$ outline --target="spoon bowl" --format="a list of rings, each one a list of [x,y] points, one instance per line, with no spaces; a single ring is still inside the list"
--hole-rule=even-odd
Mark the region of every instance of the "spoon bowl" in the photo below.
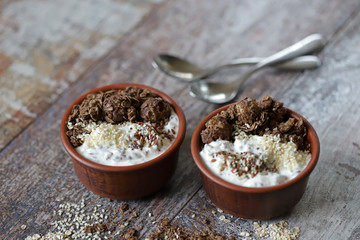
[[[179,79],[184,80],[198,79],[202,78],[205,74],[204,71],[206,71],[195,64],[183,59],[179,58],[178,57],[166,54],[159,54],[153,57],[153,67],[158,68],[166,74]]]
[[[204,101],[211,103],[220,104],[227,103],[223,101],[225,100],[223,99],[231,99],[235,98],[237,94],[238,93],[234,91],[234,87],[238,84],[234,83],[236,82],[227,84],[216,82],[212,82],[200,81],[195,84],[190,85],[190,95],[193,97],[199,98]]]

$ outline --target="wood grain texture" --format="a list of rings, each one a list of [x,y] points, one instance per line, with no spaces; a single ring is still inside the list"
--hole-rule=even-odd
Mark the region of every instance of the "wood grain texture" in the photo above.
[[[123,35],[135,27],[155,4],[149,1],[145,2],[133,1],[126,2],[114,1],[83,0],[79,1],[55,1],[28,0],[24,1],[14,1],[5,3],[1,6],[0,29],[1,34],[0,41],[0,150],[26,127],[41,113],[51,105],[63,91],[67,89],[88,68],[113,48]]]
[[[239,56],[266,56],[313,32],[321,32],[329,42],[320,55],[325,64],[318,70],[302,72],[287,72],[268,69],[258,73],[246,82],[239,97],[246,96],[258,98],[266,94],[276,97],[292,109],[304,115],[313,125],[320,136],[321,152],[319,163],[310,179],[308,188],[303,198],[290,215],[272,221],[287,220],[292,227],[299,226],[302,230],[301,239],[358,239],[360,233],[359,208],[360,196],[357,190],[360,182],[359,170],[360,142],[358,131],[359,119],[359,103],[357,99],[360,86],[358,79],[360,63],[360,53],[357,47],[360,42],[360,2],[353,0],[281,1],[213,1],[211,5],[206,1],[189,1],[166,1],[151,9],[145,21],[132,29],[104,59],[94,58],[89,66],[96,63],[91,69],[84,68],[57,93],[59,97],[41,106],[32,119],[36,119],[0,153],[0,239],[21,239],[30,234],[39,233],[43,234],[52,229],[47,223],[54,218],[52,211],[61,203],[87,201],[89,210],[94,204],[101,204],[107,212],[118,208],[122,203],[127,202],[139,212],[139,217],[128,226],[142,225],[141,236],[146,236],[156,227],[153,223],[165,216],[190,229],[203,227],[202,219],[208,219],[218,232],[239,237],[240,231],[252,231],[252,221],[236,218],[224,213],[212,213],[216,208],[208,199],[201,186],[200,176],[191,158],[190,147],[191,134],[199,121],[218,106],[205,103],[189,97],[186,85],[169,78],[151,67],[151,55],[160,52],[168,52],[188,58],[205,66],[211,66]],[[180,152],[179,165],[174,177],[166,188],[153,196],[145,199],[129,201],[110,201],[95,195],[84,188],[75,176],[70,159],[62,149],[58,132],[61,117],[67,106],[81,94],[95,87],[116,82],[132,82],[150,85],[167,93],[182,107],[187,119],[187,133]],[[237,77],[241,70],[233,70],[214,76],[213,80],[230,80]],[[4,53],[0,58],[0,66],[12,66],[13,58]],[[23,111],[18,111],[20,122],[17,126],[19,132],[28,124]],[[218,219],[222,215],[229,219],[230,224]],[[14,86],[10,85],[5,88],[17,92]],[[27,224],[25,231],[20,228],[21,224]],[[119,213],[117,220],[126,218]],[[69,70],[74,65],[69,62]],[[1,135],[1,139],[13,139],[5,137]],[[86,53],[79,51],[79,55]]]
[[[360,84],[357,78],[359,74],[360,61],[359,60],[360,52],[352,48],[360,42],[360,15],[351,21],[351,24],[338,35],[333,40],[320,55],[324,61],[324,65],[318,70],[309,72],[297,77],[290,87],[286,89],[278,89],[275,95],[289,107],[304,115],[316,129],[320,139],[321,147],[321,153],[319,162],[310,178],[306,193],[290,215],[265,222],[271,224],[285,219],[292,227],[299,226],[301,230],[301,239],[358,239],[360,235],[359,205],[360,195],[357,189],[360,182],[360,153],[358,127],[360,114],[358,96],[360,89]],[[239,223],[239,219],[231,219],[230,215],[221,213],[209,214],[209,209],[214,209],[214,205],[209,203],[202,188],[176,218],[176,220],[187,226],[199,226],[202,222],[194,220],[189,217],[193,213],[209,219],[213,222],[215,218],[223,215],[232,222],[228,224],[218,220],[214,224],[216,229],[229,235],[239,236],[239,232],[244,231],[249,232],[253,230],[252,221],[246,221]]]

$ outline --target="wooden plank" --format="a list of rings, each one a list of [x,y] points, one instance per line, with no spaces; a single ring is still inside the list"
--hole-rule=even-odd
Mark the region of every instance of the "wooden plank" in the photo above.
[[[0,32],[0,150],[25,128],[41,113],[51,105],[63,91],[69,87],[85,70],[91,66],[106,53],[115,46],[121,37],[135,27],[142,19],[156,4],[150,1],[143,2],[97,1],[55,1],[28,0],[7,2],[1,5]]]
[[[0,225],[5,227],[0,232],[0,237],[21,238],[34,233],[44,234],[51,228],[48,224],[54,217],[52,211],[62,202],[74,202],[79,203],[82,198],[86,200],[89,209],[96,204],[101,204],[108,213],[126,202],[139,211],[139,217],[128,226],[134,226],[141,223],[145,228],[139,233],[144,237],[156,227],[152,223],[166,216],[186,226],[201,226],[200,220],[191,220],[192,213],[201,218],[208,218],[218,231],[226,231],[231,235],[242,229],[248,229],[251,225],[249,221],[234,219],[228,226],[218,219],[219,213],[213,214],[209,210],[214,208],[204,194],[203,190],[198,191],[201,185],[199,174],[191,159],[190,150],[191,135],[198,122],[213,109],[219,107],[189,98],[186,84],[178,84],[173,80],[152,69],[150,62],[153,54],[162,51],[169,51],[211,65],[237,56],[266,55],[297,40],[311,32],[319,31],[329,39],[359,10],[359,2],[354,0],[340,1],[327,1],[323,0],[299,2],[285,1],[279,6],[277,1],[265,1],[258,3],[250,3],[243,1],[215,1],[210,5],[205,1],[189,1],[167,1],[133,32],[129,34],[111,54],[63,93],[56,102],[1,152],[0,157],[0,200]],[[177,101],[184,111],[188,121],[187,134],[180,153],[179,167],[171,183],[167,188],[157,194],[146,199],[130,201],[112,201],[96,196],[85,189],[77,180],[74,174],[69,157],[62,150],[58,135],[60,119],[67,106],[80,94],[97,86],[117,82],[133,82],[151,85],[166,92]],[[303,113],[308,111],[305,102],[306,98],[298,102],[296,97],[289,101],[292,93],[299,92],[297,86],[303,86],[307,89],[309,81],[318,81],[316,89],[320,88],[321,79],[315,79],[319,71],[300,73],[279,72],[270,70],[258,74],[247,82],[241,95],[256,97],[268,93],[286,102],[292,108]],[[317,186],[310,184],[306,195],[289,219],[290,223],[296,226],[313,228],[305,224],[305,216],[311,219],[310,213],[315,207],[326,204],[331,205],[326,195],[316,196]],[[334,209],[322,208],[322,213],[329,211],[328,215],[320,216],[345,216],[340,203]],[[321,175],[327,170],[325,163],[318,166],[316,175],[321,183],[327,179]],[[337,197],[336,201],[345,198],[353,208],[357,195],[352,200],[350,193],[346,192]],[[315,127],[325,134],[326,127],[331,125],[330,120],[324,122],[324,126],[317,123],[317,118],[309,120],[316,123]],[[333,61],[328,67],[324,66],[320,71],[326,78],[335,72],[327,72],[337,64]],[[352,162],[341,162],[340,173],[344,173],[344,165],[349,169],[360,169]],[[302,216],[297,210],[306,208],[301,203],[317,202],[307,209],[307,215]],[[324,151],[330,160],[333,153],[329,146],[322,151],[322,162]],[[320,227],[315,227],[304,235],[313,236],[318,233]],[[326,94],[325,92],[312,100],[314,107]],[[349,39],[344,44],[357,47],[358,36],[355,41]],[[348,229],[355,231],[358,222],[352,221]],[[321,190],[324,195],[334,188],[326,188]],[[278,30],[286,23],[287,31]],[[336,93],[336,87],[327,89],[332,93]],[[338,186],[349,183],[342,179]],[[24,231],[19,227],[23,224],[28,225]],[[324,105],[323,114],[330,110]],[[117,220],[124,219],[123,215],[118,215]],[[336,44],[328,46],[329,52]],[[309,111],[310,116],[316,116],[313,111]],[[310,98],[314,92],[306,92]],[[356,189],[352,184],[348,191]],[[149,211],[155,216],[149,218]],[[338,234],[337,229],[329,231]],[[322,232],[324,237],[331,234]],[[311,4],[312,8],[302,8]],[[355,52],[348,52],[345,57]],[[334,118],[335,110],[331,110]],[[337,227],[328,222],[329,226]]]
[[[46,223],[48,219],[53,220],[55,217],[52,211],[58,208],[60,203],[69,202],[79,203],[84,198],[87,205],[85,209],[90,211],[95,204],[102,204],[107,212],[118,209],[120,205],[119,201],[110,202],[109,199],[103,198],[91,193],[79,182],[72,168],[72,164],[69,158],[63,150],[58,135],[61,113],[54,109],[65,109],[70,103],[70,96],[74,96],[82,90],[74,88],[63,96],[62,101],[58,101],[51,109],[22,134],[1,153],[0,171],[1,193],[0,198],[1,202],[0,207],[0,236],[7,237],[11,239],[22,239],[28,235],[38,233],[46,233],[50,226]],[[191,165],[190,153],[182,151],[177,170],[172,180],[166,188],[157,194],[141,200],[123,201],[129,203],[139,213],[139,217],[128,226],[142,225],[155,227],[152,222],[161,217],[166,216],[167,212],[163,212],[164,208],[171,213],[176,213],[201,185],[199,176],[194,169],[188,169]],[[125,217],[118,213],[116,220],[119,221]],[[27,225],[26,230],[22,231],[20,225]],[[40,138],[46,138],[46,141],[41,141]],[[153,217],[148,217],[150,212]],[[22,144],[17,141],[23,142],[27,144]]]
[[[297,77],[288,88],[279,88],[273,91],[277,97],[289,107],[301,113],[310,121],[317,131],[321,145],[321,155],[317,166],[311,176],[305,195],[289,215],[269,221],[264,221],[263,223],[276,223],[282,220],[287,221],[291,227],[299,226],[301,230],[301,239],[357,239],[360,235],[360,211],[359,206],[360,194],[357,190],[360,182],[360,137],[358,133],[360,118],[358,95],[360,91],[360,83],[357,79],[360,73],[359,49],[354,49],[360,42],[360,15],[358,14],[348,27],[342,29],[320,55],[324,60],[324,64],[319,70],[308,72]],[[243,231],[250,232],[254,230],[252,221],[231,218],[230,214],[220,213],[212,214],[210,210],[214,210],[215,206],[209,202],[202,188],[174,220],[188,228],[205,228],[201,220],[205,218],[209,220],[217,231],[227,235],[240,237],[239,233]],[[232,222],[227,223],[218,219],[222,214]],[[202,217],[193,219],[192,214]],[[248,89],[244,94],[252,91]],[[287,79],[281,79],[282,83]]]
[[[360,182],[360,174],[359,149],[360,137],[358,133],[358,127],[360,119],[358,95],[360,88],[360,84],[356,77],[360,74],[359,68],[360,64],[358,58],[360,51],[351,47],[360,44],[360,15],[358,14],[349,27],[336,37],[335,42],[323,52],[324,64],[320,71],[304,75],[283,95],[282,100],[290,102],[289,106],[304,114],[312,123],[317,130],[322,145],[321,156],[318,168],[316,168],[310,180],[312,184],[308,187],[308,192],[295,213],[297,222],[303,226],[305,230],[310,229],[304,232],[304,239],[319,237],[323,239],[355,239],[359,237],[360,231],[359,207],[360,193],[356,190]]]
[[[139,29],[128,37],[119,48],[114,49],[113,54],[102,62],[95,71],[105,71],[101,75],[89,73],[86,78],[100,78],[99,86],[121,81],[128,82],[145,83],[165,91],[176,99],[184,109],[187,116],[192,116],[192,112],[202,108],[201,117],[217,107],[200,101],[190,101],[187,86],[151,68],[151,57],[160,52],[168,52],[185,57],[204,66],[212,66],[236,57],[259,56],[265,56],[271,54],[313,32],[320,32],[328,40],[356,10],[359,5],[357,1],[348,1],[342,5],[336,1],[329,1],[325,4],[321,1],[311,1],[311,10],[295,11],[300,8],[299,3],[289,2],[281,6],[268,1],[260,3],[230,2],[225,6],[215,1],[220,6],[215,8],[206,4],[178,3],[172,8],[168,8],[166,13],[159,11],[149,17],[148,21]],[[252,90],[245,94],[254,97],[259,97],[269,90],[279,89],[278,84],[292,84],[291,78],[294,80],[297,73],[268,70],[256,74],[244,84],[244,88]],[[225,73],[213,77],[213,80],[235,80],[243,70],[237,70],[229,76]],[[191,127],[198,122],[198,118],[188,117],[191,132]],[[212,12],[204,18],[199,17],[199,9],[205,12]],[[285,23],[287,31],[276,30]],[[323,19],[337,19],[334,23],[330,24]],[[192,9],[184,8],[182,4],[190,7]],[[290,79],[284,83],[283,78]],[[192,19],[190,25],[188,19]],[[301,21],[302,27],[298,27]],[[177,30],[181,27],[181,33]],[[175,87],[174,84],[181,84]]]

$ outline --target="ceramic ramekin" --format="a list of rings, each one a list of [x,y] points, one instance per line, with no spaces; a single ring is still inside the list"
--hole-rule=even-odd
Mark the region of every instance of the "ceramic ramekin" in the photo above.
[[[186,128],[186,121],[183,113],[180,107],[166,94],[158,90],[148,86],[130,83],[121,83],[97,88],[86,93],[81,96],[72,103],[66,111],[61,122],[60,132],[61,140],[66,151],[71,157],[75,171],[79,179],[84,185],[87,188],[98,195],[114,199],[134,199],[143,197],[154,193],[161,189],[170,179],[174,173],[176,168],[178,157],[179,148],[184,139]],[[179,119],[179,130],[174,142],[163,154],[151,160],[140,164],[129,166],[109,166],[100,164],[87,159],[80,155],[71,144],[66,134],[68,117],[72,109],[75,104],[80,104],[88,94],[101,91],[103,92],[114,89],[124,89],[131,86],[150,90],[157,95],[161,97],[171,105],[175,111]]]
[[[291,117],[297,119],[302,118],[308,131],[308,140],[311,146],[311,160],[303,171],[296,177],[284,183],[278,185],[267,187],[244,187],[230,183],[222,179],[213,173],[207,168],[200,155],[203,145],[200,134],[205,127],[205,123],[211,118],[221,111],[225,110],[231,105],[227,105],[214,111],[204,118],[197,126],[193,134],[191,142],[191,150],[193,159],[201,174],[202,178],[203,186],[210,200],[219,208],[232,215],[247,219],[268,219],[280,216],[290,212],[299,201],[303,195],[305,191],[310,174],[313,170],[319,158],[320,146],[318,137],[314,129],[308,121],[294,111],[288,110]]]

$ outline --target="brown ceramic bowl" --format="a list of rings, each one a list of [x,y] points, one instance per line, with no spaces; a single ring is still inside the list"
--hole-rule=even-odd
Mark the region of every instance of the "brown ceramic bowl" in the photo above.
[[[177,163],[179,149],[185,135],[186,125],[186,121],[183,113],[180,107],[166,94],[156,89],[144,85],[128,83],[121,83],[112,85],[104,86],[93,90],[81,96],[73,103],[69,107],[66,111],[62,119],[60,130],[61,140],[65,149],[72,159],[75,171],[79,179],[88,189],[101,196],[116,199],[131,199],[140,198],[154,193],[163,187],[170,179],[175,171]],[[176,138],[173,144],[161,155],[149,161],[140,164],[129,166],[109,166],[100,164],[87,159],[82,156],[74,149],[65,133],[67,128],[66,126],[68,117],[71,112],[72,108],[75,104],[80,104],[87,94],[114,89],[124,89],[129,86],[133,86],[149,90],[161,97],[172,106],[179,118],[179,130]]]
[[[228,105],[214,111],[203,119],[196,128],[192,136],[191,145],[192,156],[194,161],[201,173],[203,186],[210,200],[219,208],[232,215],[248,219],[268,219],[283,215],[291,211],[294,206],[299,202],[305,191],[310,174],[317,163],[319,156],[320,147],[318,137],[314,129],[307,120],[302,117],[296,112],[289,110],[290,116],[299,119],[300,117],[304,119],[304,123],[308,130],[308,140],[311,146],[311,159],[306,168],[296,177],[284,183],[278,185],[266,187],[244,187],[227,182],[211,172],[204,163],[199,153],[202,149],[203,145],[200,135],[201,131],[205,128],[205,123],[212,117],[221,111],[226,109],[231,105]]]

